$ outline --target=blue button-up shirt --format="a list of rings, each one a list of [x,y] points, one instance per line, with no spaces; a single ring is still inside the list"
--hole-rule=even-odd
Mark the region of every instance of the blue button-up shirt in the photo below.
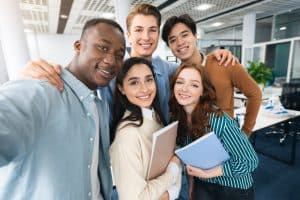
[[[10,82],[1,87],[0,92],[0,200],[14,199],[47,200],[76,200],[91,199],[91,175],[90,167],[92,160],[92,155],[96,130],[91,103],[95,101],[98,109],[100,125],[99,158],[99,166],[98,173],[100,177],[101,189],[101,193],[104,199],[110,199],[112,184],[109,163],[109,128],[108,124],[109,116],[106,102],[98,98],[81,82],[74,77],[70,72],[63,70],[62,77],[65,83],[64,91],[60,92],[46,81],[25,80]]]
[[[163,60],[159,57],[157,56],[152,59],[152,63],[154,70],[156,80],[157,84],[161,110],[163,115],[167,122],[169,121],[169,108],[168,104],[170,95],[170,78],[173,74],[178,66],[178,64],[168,62]]]

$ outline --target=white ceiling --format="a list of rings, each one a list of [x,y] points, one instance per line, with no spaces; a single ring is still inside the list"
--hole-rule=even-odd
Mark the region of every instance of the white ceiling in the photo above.
[[[244,15],[250,12],[256,12],[258,18],[261,18],[295,9],[300,7],[300,0],[264,0],[260,1],[254,0],[178,0],[172,4],[162,9],[161,12],[163,17],[163,21],[168,17],[172,15],[179,15],[187,13],[191,15],[195,21],[199,21],[198,25],[205,31],[211,31],[222,28],[239,24],[241,24]],[[56,33],[59,19],[59,13],[61,0],[21,0],[20,5],[23,15],[23,20],[26,31],[33,31],[39,33]],[[89,19],[96,17],[102,17],[108,13],[114,14],[114,0],[74,0],[67,22],[64,33],[64,34],[80,33],[84,23]],[[132,5],[139,3],[150,3],[153,5],[158,6],[168,1],[164,0],[131,0]],[[203,3],[213,4],[213,7],[205,11],[199,11],[194,8]],[[216,22],[223,22],[223,25],[216,27],[211,26]]]

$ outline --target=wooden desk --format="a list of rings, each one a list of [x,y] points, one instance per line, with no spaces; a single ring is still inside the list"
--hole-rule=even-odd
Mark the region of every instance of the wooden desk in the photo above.
[[[258,132],[259,134],[258,130],[262,130],[271,126],[283,123],[284,125],[284,130],[287,134],[290,130],[290,122],[299,118],[300,118],[300,111],[292,110],[286,110],[290,113],[288,115],[281,117],[271,117],[264,113],[263,106],[262,106],[259,111],[257,118],[256,123],[253,130],[252,137],[253,138],[252,143],[255,149],[255,143]],[[296,148],[297,142],[297,138],[296,134],[297,133],[293,134],[290,157],[289,160],[285,160],[275,155],[268,154],[264,152],[256,150],[257,152],[274,159],[288,164],[293,165],[295,161]],[[235,110],[235,116],[238,115],[244,115],[245,113],[245,108],[240,108]]]

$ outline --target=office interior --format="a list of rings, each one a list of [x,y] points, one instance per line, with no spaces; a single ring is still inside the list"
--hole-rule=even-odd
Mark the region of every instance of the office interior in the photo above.
[[[300,199],[299,189],[300,185],[300,119],[299,99],[300,93],[300,0],[104,0],[100,1],[96,0],[11,0],[1,2],[0,11],[0,85],[8,81],[18,79],[20,72],[29,60],[44,59],[50,62],[66,66],[73,56],[73,42],[79,38],[84,23],[88,20],[95,17],[102,17],[117,20],[126,31],[125,21],[127,14],[133,5],[140,3],[149,3],[158,7],[162,15],[162,25],[169,16],[188,13],[197,23],[197,34],[199,51],[207,55],[216,49],[223,48],[230,50],[247,70],[250,61],[261,62],[271,69],[273,77],[263,88],[263,93],[268,97],[262,102],[262,106],[266,105],[269,98],[277,94],[278,98],[292,90],[292,96],[286,96],[285,101],[295,99],[286,109],[292,110],[294,117],[277,121],[269,119],[271,126],[255,131],[255,138],[249,138],[255,142],[260,158],[260,166],[255,177],[257,195],[255,199]],[[154,54],[170,62],[178,62],[164,42],[160,39],[158,47]],[[287,162],[263,154],[264,149],[259,149],[259,145],[263,147],[273,145],[269,153],[278,157],[288,157]],[[237,95],[237,108],[243,105],[247,100]],[[288,133],[284,122],[289,124]]]

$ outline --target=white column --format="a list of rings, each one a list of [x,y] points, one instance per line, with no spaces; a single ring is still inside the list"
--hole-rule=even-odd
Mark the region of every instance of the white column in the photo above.
[[[37,34],[34,32],[30,32],[26,34],[27,42],[29,51],[30,59],[35,60],[40,58],[39,48]]]
[[[5,82],[8,81],[8,76],[4,59],[3,54],[3,52],[1,46],[1,40],[0,42],[0,85]]]
[[[131,0],[114,0],[115,9],[116,17],[117,22],[119,23],[125,32],[125,33],[127,32],[126,21],[127,15],[129,14],[131,6],[130,1]],[[128,42],[128,40],[126,40],[126,46],[128,47],[130,46]]]
[[[204,44],[201,44],[201,39],[205,37],[205,33],[203,29],[198,26],[197,27],[197,34],[196,32],[197,36],[197,46],[198,50],[202,51],[201,50],[201,46]]]
[[[27,44],[23,26],[22,19],[21,11],[19,5],[19,0],[0,0],[0,38],[2,46],[3,54],[5,61],[8,74],[10,80],[16,79],[19,72],[29,60],[29,56]]]
[[[256,13],[249,13],[245,15],[243,19],[243,24],[242,43],[242,63],[245,67],[245,65],[248,60],[252,60],[253,54],[253,50],[252,48],[255,41],[255,37],[256,19]]]

